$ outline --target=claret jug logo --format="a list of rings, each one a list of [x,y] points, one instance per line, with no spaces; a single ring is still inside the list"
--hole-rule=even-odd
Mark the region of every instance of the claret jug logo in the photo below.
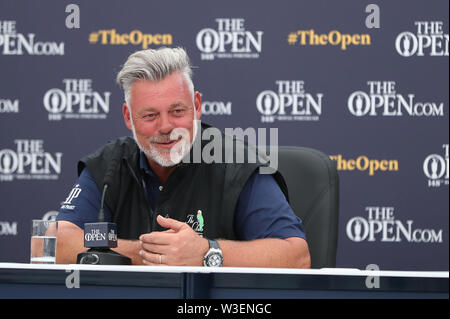
[[[218,18],[214,20],[217,24],[217,29],[209,28],[205,28],[199,31],[196,37],[196,43],[197,47],[201,52],[201,60],[213,60],[216,58],[258,58],[262,50],[262,41],[263,31],[248,31],[245,27],[245,20],[241,18]]]
[[[357,117],[370,116],[375,116],[398,117],[404,116],[421,117],[444,117],[444,102],[428,102],[417,101],[416,94],[401,94],[397,92],[396,86],[396,82],[392,81],[368,81],[367,84],[369,89],[368,92],[362,91],[356,91],[351,94],[348,99],[348,109],[352,115]]]
[[[43,145],[45,141],[41,140],[16,139],[14,142],[16,145],[16,150],[6,149],[0,149],[0,181],[13,181],[14,179],[23,180],[57,180],[61,171],[61,161],[63,153],[59,152],[53,153],[45,152]]]
[[[53,88],[47,91],[43,98],[43,103],[45,108],[49,113],[49,120],[74,119],[106,119],[109,110],[110,96],[111,92],[105,92],[101,93],[92,90],[92,79],[64,79],[63,81],[65,89],[64,91],[58,88]]]
[[[423,163],[423,171],[425,175],[428,179],[428,187],[439,187],[445,185],[449,186],[449,144],[442,144],[443,151],[443,155],[435,154],[428,155],[425,159]]]
[[[256,103],[257,110],[261,113],[261,122],[273,123],[275,120],[282,121],[318,121],[319,117],[322,113],[322,107],[323,93],[316,93],[312,94],[305,91],[305,81],[291,81],[279,80],[275,82],[277,89],[276,91],[268,90],[263,91],[257,96]]]
[[[17,32],[16,21],[4,21],[0,20],[0,52],[4,55],[21,55],[25,54],[32,55],[65,55],[65,43],[63,42],[37,41],[35,33],[22,34]]]
[[[407,31],[400,33],[395,40],[395,47],[399,55],[404,57],[419,56],[449,56],[449,35],[444,33],[443,28],[443,21],[417,21],[413,23],[416,27],[416,31],[415,33]]]

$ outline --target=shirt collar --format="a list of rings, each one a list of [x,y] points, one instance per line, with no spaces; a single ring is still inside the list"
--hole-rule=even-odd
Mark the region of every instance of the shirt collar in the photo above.
[[[147,175],[153,178],[157,178],[156,177],[149,165],[148,160],[144,152],[140,151],[140,169]]]
[[[148,160],[144,152],[140,151],[140,161],[139,165],[141,170],[146,178],[150,178],[160,182],[158,178],[149,165]],[[192,165],[193,164],[186,163],[180,162],[182,163],[177,164],[177,171],[181,171],[185,169],[188,165]]]

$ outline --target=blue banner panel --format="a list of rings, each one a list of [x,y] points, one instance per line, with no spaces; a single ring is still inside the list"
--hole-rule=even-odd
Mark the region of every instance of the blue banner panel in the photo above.
[[[337,266],[363,269],[373,264],[384,270],[449,270],[449,2],[445,0],[433,1],[330,1],[172,1],[23,1],[3,0],[0,6],[0,262],[29,262],[31,219],[54,219],[62,203],[67,201],[77,176],[76,164],[78,160],[114,138],[131,134],[124,124],[122,113],[124,95],[114,79],[129,55],[137,50],[180,46],[186,49],[194,66],[194,86],[202,95],[202,121],[221,128],[278,129],[278,144],[311,147],[324,152],[336,163],[340,178],[340,206]]]

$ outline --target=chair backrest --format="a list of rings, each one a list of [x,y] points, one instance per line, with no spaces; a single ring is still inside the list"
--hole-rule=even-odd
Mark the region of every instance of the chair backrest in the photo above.
[[[290,204],[297,216],[301,218],[306,235],[311,257],[311,268],[335,267],[338,235],[339,191],[339,179],[335,164],[322,152],[309,148],[301,147],[279,146],[278,168],[285,180],[288,187]]]

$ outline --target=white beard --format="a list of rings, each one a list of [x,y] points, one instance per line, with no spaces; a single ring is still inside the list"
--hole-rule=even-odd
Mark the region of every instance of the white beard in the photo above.
[[[148,138],[148,148],[146,148],[138,141],[133,121],[131,121],[132,127],[133,137],[141,151],[145,153],[147,157],[162,167],[171,167],[180,163],[187,154],[188,156],[194,141],[194,137],[190,143],[191,138],[188,130],[184,128],[177,128],[173,129],[169,136],[152,137]],[[160,141],[162,140],[166,141],[179,140],[169,149],[160,149],[150,146],[152,142]],[[194,128],[193,133],[195,138],[197,132],[198,126],[197,120],[194,120],[193,126]],[[194,119],[196,119],[195,114],[194,110]]]

